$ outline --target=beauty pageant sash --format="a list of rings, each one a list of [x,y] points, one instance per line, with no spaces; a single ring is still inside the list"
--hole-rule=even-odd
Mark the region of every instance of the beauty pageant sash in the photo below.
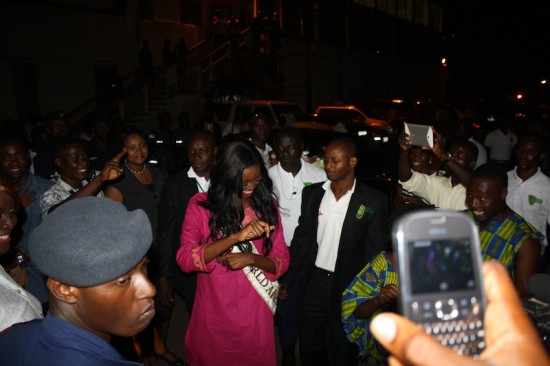
[[[263,271],[256,267],[250,265],[243,268],[243,271],[254,288],[274,314],[276,310],[279,287],[279,282],[267,279]],[[242,253],[238,246],[234,245],[231,249],[231,253]],[[250,242],[253,254],[260,255],[254,244]]]

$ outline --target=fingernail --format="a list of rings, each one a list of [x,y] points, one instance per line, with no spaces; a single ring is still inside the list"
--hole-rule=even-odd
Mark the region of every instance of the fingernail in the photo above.
[[[391,343],[395,339],[397,332],[396,324],[390,317],[383,314],[377,316],[372,320],[371,325],[371,330],[379,340],[387,343]]]

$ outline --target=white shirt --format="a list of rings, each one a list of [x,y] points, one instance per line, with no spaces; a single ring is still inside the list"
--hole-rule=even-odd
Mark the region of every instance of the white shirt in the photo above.
[[[452,182],[450,177],[436,176],[432,176],[412,171],[412,177],[406,182],[399,181],[403,189],[412,193],[426,200],[437,208],[443,210],[463,211],[467,208],[465,203],[466,195],[466,189],[462,184],[458,184],[453,187]]]
[[[523,180],[517,176],[516,168],[508,172],[508,193],[506,199],[508,206],[524,218],[530,224],[536,228],[544,237],[543,245],[548,245],[548,240],[546,237],[546,223],[550,224],[550,178],[541,172],[540,167],[534,175],[526,180]]]
[[[270,153],[274,150],[269,146],[270,145],[266,143],[265,145],[265,149],[262,150],[255,145],[254,145],[256,148],[260,153],[264,162],[266,169],[269,169],[271,164],[270,165],[271,160]],[[253,143],[251,139],[249,140]]]
[[[479,142],[472,137],[471,137],[467,140],[471,142],[477,147],[477,149],[478,153],[475,168],[479,167],[481,165],[485,164],[487,161],[487,155],[486,148]]]
[[[0,331],[5,329],[16,323],[29,321],[35,319],[42,318],[42,308],[40,302],[32,295],[26,291],[14,281],[8,273],[0,266]]]
[[[198,176],[194,170],[193,167],[190,167],[186,175],[190,178],[194,178],[197,182],[197,187],[200,193],[201,192],[207,192],[210,186],[210,181],[203,177]]]
[[[511,158],[512,150],[518,141],[517,137],[514,133],[510,131],[506,134],[503,133],[500,128],[498,128],[488,133],[485,139],[484,145],[491,148],[490,153],[490,158],[496,160],[505,161],[509,161]]]
[[[351,189],[337,200],[330,187],[332,181],[328,180],[323,185],[325,192],[321,202],[318,214],[317,242],[319,246],[315,264],[319,268],[334,272],[342,230],[351,197],[355,189],[355,179]]]
[[[305,187],[311,184],[324,181],[327,179],[325,171],[301,160],[301,167],[298,173],[294,176],[289,172],[285,171],[279,163],[268,170],[269,175],[273,182],[273,188],[277,197],[286,245],[290,246],[295,230],[298,225],[298,220],[301,212],[302,192]]]

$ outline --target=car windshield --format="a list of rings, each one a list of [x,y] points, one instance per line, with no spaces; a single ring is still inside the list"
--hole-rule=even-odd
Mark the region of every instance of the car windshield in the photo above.
[[[272,105],[274,111],[276,115],[277,116],[292,114],[293,114],[296,120],[301,120],[305,118],[305,114],[304,113],[298,105],[290,104],[279,104],[275,105]]]

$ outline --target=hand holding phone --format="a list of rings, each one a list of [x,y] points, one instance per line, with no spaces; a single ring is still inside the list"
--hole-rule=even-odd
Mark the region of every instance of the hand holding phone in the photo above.
[[[389,313],[382,313],[376,316],[370,323],[370,331],[374,336],[391,354],[396,364],[426,366],[441,364],[458,366],[471,365],[496,365],[505,366],[528,365],[546,366],[550,365],[550,358],[540,339],[539,335],[523,308],[507,269],[499,262],[495,260],[483,262],[483,272],[484,286],[487,292],[487,306],[484,326],[487,334],[487,346],[481,359],[475,361],[466,356],[456,354],[451,349],[444,347],[433,338],[425,333],[410,321],[397,314]]]
[[[392,235],[400,282],[399,308],[402,314],[413,321],[445,346],[450,347],[459,354],[478,355],[485,347],[483,320],[486,304],[481,268],[482,263],[478,232],[472,220],[463,213],[431,210],[410,213],[404,216],[394,224]]]
[[[410,136],[411,141],[411,145],[416,146],[433,148],[434,144],[434,132],[431,126],[416,124],[409,124],[405,122],[404,125],[404,130],[406,134]]]

